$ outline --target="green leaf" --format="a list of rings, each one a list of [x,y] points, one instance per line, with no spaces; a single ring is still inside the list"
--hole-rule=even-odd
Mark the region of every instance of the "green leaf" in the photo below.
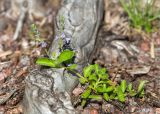
[[[104,74],[106,74],[106,70],[107,72],[106,68],[101,68],[100,72]]]
[[[67,69],[73,70],[77,68],[77,64],[72,64],[66,68],[69,68]]]
[[[90,76],[89,74],[88,80],[92,81],[91,80],[97,81],[97,79],[96,74],[91,74]]]
[[[104,74],[100,73],[99,72],[98,77],[103,80],[108,79],[108,74]]]
[[[127,90],[128,92],[132,91],[132,83],[129,83]]]
[[[138,94],[144,89],[145,83],[149,82],[147,81],[140,81],[140,83],[138,87],[137,94]]]
[[[122,80],[120,86],[123,93],[125,92],[127,86],[126,81],[127,80]]]
[[[102,93],[104,92],[104,90],[103,86],[98,86],[96,89],[97,92]]]
[[[110,101],[108,100],[110,99],[108,94],[106,93],[104,93],[103,96],[106,101]]]
[[[83,99],[81,103],[81,106],[84,107],[86,105],[87,101],[86,99]]]
[[[115,93],[114,93],[110,95],[109,98],[109,99],[113,100],[114,99],[118,99]]]
[[[79,78],[79,80],[81,84],[84,84],[88,81],[84,78]]]
[[[117,90],[118,100],[122,102],[125,102],[125,95],[122,91],[121,87],[119,85],[117,89],[119,90]]]
[[[106,72],[106,68],[99,68],[99,70],[97,74],[100,79],[105,80],[103,79],[108,79],[108,74]]]
[[[112,86],[116,86],[116,83],[110,80],[108,80],[107,83],[108,84]]]
[[[108,84],[108,81],[107,83],[108,80],[103,80],[98,83],[100,84]]]
[[[113,91],[115,87],[114,86],[110,86],[108,87],[103,91],[106,92],[108,92],[106,93]]]
[[[63,50],[65,51],[61,52],[57,59],[59,62],[60,63],[64,62],[73,58],[75,54],[73,51],[69,50]]]
[[[88,66],[83,69],[83,74],[85,78],[86,76],[86,78],[90,76],[92,71],[94,68],[94,66],[92,65],[90,65]]]
[[[85,99],[88,98],[91,93],[91,89],[89,88],[87,88],[81,95],[81,97]]]
[[[94,64],[94,68],[97,75],[99,73],[99,69],[100,69],[98,64]]]
[[[102,99],[101,95],[89,95],[89,97],[87,98],[98,100],[102,100]]]
[[[47,58],[38,58],[36,62],[36,64],[44,66],[53,67],[58,67],[59,65],[58,61]]]
[[[97,86],[96,81],[90,81],[89,84],[89,88],[90,88],[96,92],[97,92],[96,88],[95,87]]]
[[[137,94],[134,90],[130,90],[132,91],[129,91],[129,95],[132,97],[133,97]]]
[[[106,84],[103,84],[103,86],[99,86],[95,89],[99,92],[102,93],[107,93],[113,91],[115,87],[114,86],[110,86],[106,87]]]
[[[143,89],[138,96],[140,97],[144,97],[145,93]]]

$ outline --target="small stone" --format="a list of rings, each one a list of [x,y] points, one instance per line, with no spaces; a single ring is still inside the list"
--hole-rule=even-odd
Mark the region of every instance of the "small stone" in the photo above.
[[[76,96],[78,96],[84,91],[83,88],[79,87],[77,88],[75,88],[72,93]]]

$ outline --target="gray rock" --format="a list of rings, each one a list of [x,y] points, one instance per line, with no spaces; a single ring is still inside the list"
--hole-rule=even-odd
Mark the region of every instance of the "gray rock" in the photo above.
[[[27,76],[26,81],[26,83],[25,94],[23,102],[24,110],[24,114],[75,114],[76,112],[73,107],[71,103],[69,94],[68,93],[65,88],[66,88],[64,84],[65,82],[65,80],[63,80],[63,70],[65,69],[48,69],[46,70],[38,71],[40,70],[34,70]]]
[[[88,61],[88,59],[94,46],[97,33],[102,17],[103,13],[103,0],[63,0],[62,2],[62,6],[64,6],[60,9],[56,18],[56,22],[55,27],[57,35],[59,30],[60,30],[61,26],[59,21],[61,16],[64,16],[65,20],[64,31],[65,34],[71,38],[71,47],[77,51],[76,59],[77,57],[76,62],[81,65],[87,63]],[[52,52],[57,52],[58,55],[59,51],[59,47],[57,42],[56,39],[53,42],[51,47],[49,51],[50,51],[50,54],[52,54]]]

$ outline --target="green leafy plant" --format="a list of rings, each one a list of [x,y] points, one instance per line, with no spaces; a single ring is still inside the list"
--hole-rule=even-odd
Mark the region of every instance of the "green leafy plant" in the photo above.
[[[46,66],[56,68],[61,68],[72,69],[76,68],[76,64],[72,64],[66,67],[65,64],[66,63],[68,62],[66,61],[72,61],[73,58],[75,54],[73,51],[69,50],[65,50],[61,52],[59,56],[54,59],[46,58],[38,58],[36,62],[36,64],[43,65],[41,66]]]
[[[97,64],[89,65],[85,67],[84,66],[83,72],[82,74],[76,71],[77,64],[74,64],[74,60],[75,52],[67,49],[68,50],[63,50],[57,57],[53,59],[47,58],[38,58],[36,62],[36,64],[44,66],[46,66],[54,68],[65,68],[65,69],[74,73],[79,77],[79,80],[82,86],[84,86],[85,90],[84,91],[81,95],[81,99],[82,99],[81,105],[84,107],[88,100],[92,99],[96,100],[101,101],[104,99],[105,101],[116,100],[120,101],[121,102],[125,102],[126,98],[126,96],[137,97],[143,97],[144,95],[144,86],[146,82],[147,81],[141,81],[138,87],[137,92],[132,88],[132,84],[130,82],[127,86],[127,84],[126,80],[122,80],[120,84],[117,84],[113,82],[110,80],[106,70],[106,68],[102,68]]]
[[[148,0],[145,4],[141,2],[143,1],[141,0],[120,0],[121,4],[125,11],[128,15],[130,20],[131,20],[131,25],[137,29],[141,30],[145,30],[148,33],[153,32],[152,22],[155,20],[160,18],[160,9],[156,9],[156,7],[154,10],[154,5],[156,0]]]
[[[74,56],[74,52],[69,50],[64,50],[66,51],[61,52],[59,56],[54,60],[47,58],[40,58],[35,62],[40,65],[47,66],[54,68],[64,68],[76,74],[79,78],[80,83],[85,87],[85,91],[81,94],[82,101],[80,105],[85,106],[86,102],[91,99],[98,100],[102,101],[104,99],[105,101],[114,100],[118,100],[121,102],[125,102],[126,96],[130,96],[132,97],[136,96],[139,97],[143,97],[144,95],[144,86],[146,82],[147,81],[141,81],[138,87],[137,92],[132,88],[132,84],[131,83],[127,85],[127,84],[126,80],[122,80],[120,84],[117,84],[113,82],[110,80],[106,70],[106,68],[102,68],[97,64],[90,65],[86,66],[83,70],[83,75],[75,71],[77,65],[76,64],[72,64],[69,66],[64,66],[64,63],[69,60],[71,60]]]
[[[88,101],[92,99],[100,101],[104,100],[107,101],[113,100],[117,100],[121,102],[125,102],[127,96],[138,97],[143,97],[144,95],[144,86],[146,82],[147,81],[141,81],[138,87],[137,92],[133,88],[131,83],[127,84],[126,80],[122,80],[119,85],[109,79],[109,76],[106,69],[101,67],[97,64],[87,65],[89,66],[84,67],[82,72],[80,73],[76,70],[77,66],[78,65],[74,63],[75,53],[75,51],[71,49],[67,49],[63,48],[65,43],[64,41],[63,43],[64,37],[65,39],[64,35],[59,35],[64,33],[64,20],[62,17],[62,24],[61,22],[62,27],[60,31],[60,34],[57,36],[61,43],[59,43],[60,47],[59,46],[60,52],[58,56],[54,56],[57,54],[53,52],[52,57],[50,58],[46,57],[40,58],[37,59],[36,64],[53,68],[63,68],[75,74],[79,77],[79,81],[81,84],[85,89],[83,93],[81,95],[81,105],[84,107]]]
[[[120,84],[117,84],[111,81],[108,76],[107,72],[105,68],[101,68],[98,64],[93,64],[95,65],[90,65],[84,68],[83,71],[83,79],[80,78],[80,83],[85,86],[85,91],[83,92],[81,96],[82,100],[82,106],[84,106],[86,102],[90,99],[100,100],[104,99],[106,101],[113,100],[117,100],[121,102],[125,102],[126,98],[126,96],[134,97],[143,97],[144,95],[144,86],[146,82],[147,81],[141,81],[138,87],[137,92],[132,88],[132,84],[130,82],[127,86],[127,84],[126,80],[122,80]]]
[[[132,97],[136,96],[139,97],[143,97],[144,95],[144,86],[146,82],[147,81],[141,81],[138,87],[137,92],[132,88],[132,84],[131,83],[127,85],[127,84],[126,80],[122,80],[120,84],[117,84],[113,82],[110,80],[106,70],[106,68],[101,68],[98,64],[90,65],[86,66],[83,70],[83,75],[82,75],[76,71],[75,70],[77,65],[75,64],[69,64],[69,66],[67,66],[64,64],[68,61],[72,60],[75,55],[75,54],[73,51],[69,50],[63,50],[58,57],[53,60],[54,59],[46,58],[39,58],[36,62],[37,64],[54,68],[64,68],[76,74],[79,78],[80,83],[85,87],[85,90],[81,95],[82,100],[81,105],[84,106],[86,106],[85,105],[89,99],[101,100],[104,99],[105,101],[114,100],[118,100],[121,102],[125,102],[126,96],[130,96]]]

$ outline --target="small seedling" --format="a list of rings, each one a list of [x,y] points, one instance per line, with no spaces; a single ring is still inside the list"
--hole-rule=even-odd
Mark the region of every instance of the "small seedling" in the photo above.
[[[142,0],[120,0],[122,6],[124,10],[128,15],[131,22],[131,26],[132,26],[137,29],[141,31],[141,30],[145,30],[148,34],[149,33],[153,32],[152,22],[155,20],[160,18],[160,9],[154,9],[154,5],[156,0],[146,0],[148,1],[144,4],[143,2],[142,4]]]
[[[36,42],[36,44],[42,45],[40,46],[42,47],[46,47],[47,46],[47,42],[46,44],[45,39],[40,37],[40,33],[39,30],[38,30],[36,25],[34,24],[32,24],[30,28],[31,28],[31,30],[29,34],[29,36],[32,40]]]

